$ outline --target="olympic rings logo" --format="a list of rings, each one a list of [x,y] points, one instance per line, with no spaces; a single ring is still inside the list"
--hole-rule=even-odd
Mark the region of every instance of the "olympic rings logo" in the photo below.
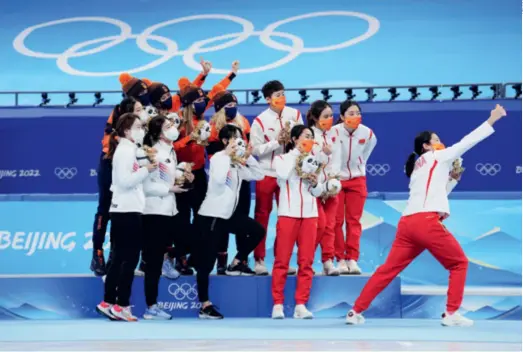
[[[62,180],[65,179],[71,179],[75,177],[77,173],[77,168],[74,167],[70,168],[66,168],[68,167],[61,168],[57,167],[54,171],[55,176]]]
[[[13,42],[14,49],[24,55],[37,58],[48,59],[56,59],[56,63],[59,69],[70,75],[97,77],[115,76],[125,71],[131,74],[151,69],[164,63],[176,56],[182,56],[183,62],[190,68],[199,71],[201,67],[194,55],[212,52],[232,47],[243,42],[252,36],[257,36],[264,45],[278,51],[287,52],[286,56],[274,62],[254,68],[240,69],[238,73],[256,73],[276,68],[288,63],[303,53],[317,53],[341,49],[354,45],[371,37],[378,32],[380,25],[379,21],[374,17],[363,13],[348,11],[325,11],[305,14],[287,18],[270,24],[261,31],[255,30],[253,23],[241,17],[223,14],[206,14],[189,16],[173,19],[153,25],[147,28],[140,34],[133,34],[131,26],[120,20],[107,17],[75,17],[51,21],[32,26],[27,28],[17,35]],[[300,20],[326,16],[338,16],[353,17],[364,20],[368,23],[368,28],[363,34],[340,43],[321,47],[306,48],[303,40],[296,35],[275,30],[282,25]],[[75,22],[91,22],[111,24],[119,28],[120,33],[116,35],[111,35],[76,43],[61,53],[48,53],[31,50],[25,44],[27,37],[37,29]],[[129,39],[135,39],[138,48],[147,53],[160,57],[142,66],[107,72],[92,72],[79,70],[72,67],[68,61],[72,58],[83,57],[99,53],[122,43]],[[213,37],[195,42],[184,50],[180,50],[176,41],[165,37],[153,34],[157,30],[173,24],[197,20],[227,20],[238,24],[242,27],[242,31]],[[272,39],[273,36],[290,40],[292,45],[282,44]],[[222,74],[228,74],[228,69],[213,68],[211,73]],[[158,49],[150,45],[148,41],[154,41],[163,45],[164,49]],[[215,42],[222,43],[214,46],[207,45]]]
[[[488,163],[482,164],[484,163],[477,163],[475,167],[476,171],[480,173],[480,175],[485,176],[494,176],[501,171],[501,165],[497,163],[495,164]]]
[[[390,170],[391,169],[389,164],[367,164],[366,167],[366,171],[372,176],[385,176]]]
[[[180,285],[176,283],[173,283],[168,286],[168,290],[169,294],[170,294],[178,300],[182,300],[187,299],[192,301],[197,299],[198,295],[196,287],[196,285],[192,285],[188,283],[184,283]]]

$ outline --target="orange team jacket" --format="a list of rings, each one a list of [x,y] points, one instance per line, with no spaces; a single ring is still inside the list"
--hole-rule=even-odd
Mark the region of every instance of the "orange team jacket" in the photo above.
[[[211,134],[209,138],[209,144],[207,147],[207,153],[209,161],[213,155],[224,148],[219,138],[219,131],[217,131],[215,123],[211,123]],[[243,125],[242,136],[246,143],[249,143],[250,137],[250,124],[247,118],[242,116],[243,121]]]
[[[183,126],[180,130],[180,136],[178,140],[173,143],[174,148],[177,155],[178,162],[189,162],[193,163],[193,170],[197,170],[203,168],[205,165],[205,147],[191,141],[191,137],[187,135]],[[219,86],[223,87],[223,89],[227,89],[235,75],[235,74],[231,72],[224,79],[214,86],[207,96],[209,102],[206,107],[205,111],[213,105],[212,101],[214,96],[218,91]],[[193,116],[193,128],[199,123],[199,121],[196,116]]]
[[[103,153],[107,153],[109,149],[109,143],[110,135],[112,131],[115,127],[117,121],[113,121],[114,109],[113,109],[106,123],[106,126],[104,131],[104,135],[102,141],[102,147]],[[173,101],[171,112],[178,112],[181,107],[180,95],[176,94],[172,96]],[[192,83],[197,86],[201,87],[205,81],[206,77],[203,73],[200,73]]]

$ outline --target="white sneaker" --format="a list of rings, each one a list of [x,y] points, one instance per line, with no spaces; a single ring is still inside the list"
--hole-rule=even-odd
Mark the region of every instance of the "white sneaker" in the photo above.
[[[144,319],[149,320],[171,320],[172,316],[162,310],[161,310],[156,304],[152,306],[147,308],[143,316]]]
[[[350,272],[346,261],[342,259],[338,261],[338,270],[340,275],[348,275]]]
[[[340,274],[339,270],[335,267],[332,261],[330,259],[323,263],[323,271],[324,275],[331,276],[339,276]]]
[[[458,312],[455,312],[452,314],[445,312],[442,316],[441,324],[444,326],[457,326],[468,327],[473,325],[474,321],[463,316]]]
[[[269,273],[266,267],[264,260],[259,260],[255,262],[255,265],[254,270],[256,275],[261,276],[265,276],[269,275]]]
[[[364,324],[365,320],[363,316],[362,315],[357,313],[353,310],[352,309],[347,313],[346,318],[346,324],[353,325],[357,325]]]
[[[133,315],[131,310],[131,306],[123,307],[122,307],[118,305],[113,305],[110,310],[111,314],[117,319],[131,322],[135,322],[139,319]]]
[[[349,260],[347,263],[347,265],[349,272],[350,275],[359,275],[361,274],[361,270],[356,261],[354,260]]]
[[[297,305],[296,305],[294,313],[294,319],[311,319],[313,318],[313,314],[307,309],[305,305],[301,304]]]
[[[295,268],[291,267],[289,267],[288,271],[288,275],[291,275],[292,276],[297,274],[297,270]]]
[[[285,317],[282,304],[276,304],[273,306],[272,315],[272,319],[284,319]]]

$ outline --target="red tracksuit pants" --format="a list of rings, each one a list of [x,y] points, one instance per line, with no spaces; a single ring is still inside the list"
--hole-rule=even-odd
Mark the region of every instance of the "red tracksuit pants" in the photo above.
[[[360,239],[362,231],[362,227],[360,222],[363,212],[365,201],[367,196],[366,177],[358,177],[345,181],[341,181],[342,189],[338,196],[338,210],[336,215],[335,234],[335,255],[337,260],[358,260],[360,252]],[[343,230],[344,221],[346,225],[345,236]]]
[[[468,260],[458,242],[440,221],[440,216],[436,213],[419,213],[402,217],[398,225],[397,233],[390,252],[386,260],[371,277],[363,289],[354,306],[354,310],[359,314],[367,309],[376,296],[404,269],[420,254],[426,249],[450,272],[447,305],[447,312],[452,313],[458,310],[462,301],[468,265]]]
[[[254,256],[255,260],[264,260],[266,255],[266,236],[269,220],[273,205],[274,198],[276,198],[276,202],[278,202],[279,196],[279,189],[276,178],[267,176],[262,180],[256,182],[255,193],[256,197],[255,202],[255,220],[265,228],[265,236],[254,251]]]
[[[317,224],[318,218],[294,218],[282,216],[278,218],[275,251],[275,260],[272,275],[272,293],[274,304],[284,304],[284,290],[286,281],[288,274],[289,264],[295,243],[298,248],[298,267],[297,286],[295,294],[295,298],[296,304],[306,304],[309,299],[313,276],[313,271],[312,267],[314,259],[316,244],[316,231],[312,230],[317,228]]]
[[[323,263],[329,260],[334,260],[335,250],[334,244],[335,242],[335,231],[336,217],[338,206],[338,196],[328,198],[324,203],[319,197],[317,202],[318,210],[318,228],[316,246],[321,245],[321,255]]]

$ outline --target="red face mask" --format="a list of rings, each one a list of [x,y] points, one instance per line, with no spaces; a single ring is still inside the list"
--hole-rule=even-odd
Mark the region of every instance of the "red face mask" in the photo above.
[[[309,153],[312,149],[315,143],[314,140],[310,139],[305,139],[307,140],[304,140],[300,143],[299,148],[300,151],[305,153]]]
[[[432,144],[433,149],[436,150],[441,150],[445,149],[445,145],[443,143],[439,142],[440,143],[436,143]]]
[[[320,119],[318,123],[319,126],[322,131],[326,131],[330,130],[333,124],[333,117],[331,117],[327,119]]]
[[[357,129],[361,122],[362,119],[360,115],[360,117],[346,117],[344,121],[345,124],[348,128],[353,129]]]
[[[271,99],[271,105],[278,110],[283,110],[286,104],[286,98],[285,96],[281,96],[281,97]]]

